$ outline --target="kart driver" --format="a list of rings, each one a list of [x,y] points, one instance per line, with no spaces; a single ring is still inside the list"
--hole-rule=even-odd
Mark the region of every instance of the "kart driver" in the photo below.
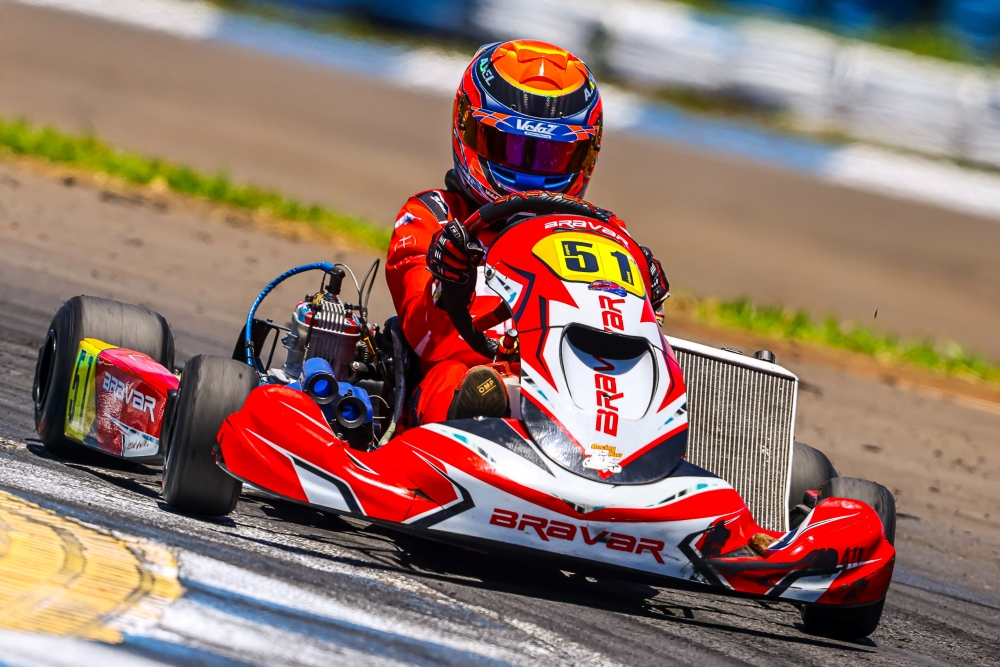
[[[460,337],[439,300],[444,282],[450,281],[449,294],[459,285],[473,317],[479,330],[502,301],[485,283],[480,263],[495,234],[487,230],[474,240],[461,223],[483,205],[514,192],[542,190],[583,197],[596,162],[601,141],[603,117],[601,97],[590,71],[582,61],[562,48],[540,41],[520,40],[483,46],[465,72],[455,98],[452,140],[454,167],[445,177],[445,189],[428,190],[410,197],[398,215],[392,235],[385,274],[404,336],[419,358],[423,379],[411,397],[405,424],[409,426],[477,416],[501,417],[509,415],[508,397],[500,375],[489,365],[493,360],[479,355]],[[646,247],[641,247],[649,268],[642,273],[655,311],[670,294],[661,265]],[[609,223],[625,230],[625,224],[614,215]],[[495,316],[489,326],[500,325]]]

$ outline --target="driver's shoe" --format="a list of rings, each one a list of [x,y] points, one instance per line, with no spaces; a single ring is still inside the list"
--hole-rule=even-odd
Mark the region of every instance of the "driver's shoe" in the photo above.
[[[507,417],[510,413],[506,387],[500,375],[492,367],[483,365],[471,368],[466,374],[461,385],[456,391],[449,408],[448,420],[463,419],[478,417]]]

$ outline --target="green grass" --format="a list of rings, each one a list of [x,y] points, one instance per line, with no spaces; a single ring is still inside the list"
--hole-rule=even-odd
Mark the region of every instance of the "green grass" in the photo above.
[[[380,249],[387,247],[391,231],[358,217],[341,213],[313,204],[306,204],[252,184],[234,184],[223,171],[210,175],[186,166],[132,152],[117,150],[91,135],[69,135],[49,126],[36,127],[24,120],[8,120],[0,118],[0,149],[15,155],[42,158],[51,162],[101,173],[138,185],[162,184],[178,194],[199,198],[248,211],[262,211],[282,220],[304,223],[318,231],[337,234],[354,241]]]
[[[936,344],[932,341],[905,340],[894,334],[884,333],[865,327],[842,322],[831,315],[821,321],[814,320],[810,314],[802,310],[794,311],[780,307],[756,305],[744,298],[729,301],[703,300],[689,300],[684,309],[690,311],[697,320],[710,326],[737,330],[783,340],[808,343],[853,352],[884,361],[918,367],[939,373],[1000,384],[1000,365],[987,361],[984,357],[966,352],[961,346],[954,342]]]

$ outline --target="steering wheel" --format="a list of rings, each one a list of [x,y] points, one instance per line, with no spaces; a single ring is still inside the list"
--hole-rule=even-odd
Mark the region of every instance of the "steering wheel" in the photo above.
[[[550,214],[565,214],[595,219],[602,222],[608,222],[613,214],[579,198],[568,195],[543,191],[528,191],[508,195],[484,206],[470,216],[464,224],[470,233],[474,236],[487,229],[502,231],[513,224],[512,218],[519,214],[545,215]]]
[[[473,237],[489,228],[499,232],[517,223],[512,219],[519,214],[545,215],[550,214],[563,214],[589,218],[608,223],[612,214],[581,199],[567,195],[542,191],[529,191],[508,195],[484,206],[470,216],[464,224]],[[492,360],[496,355],[498,343],[476,329],[465,300],[458,298],[448,298],[443,292],[454,288],[450,285],[442,283],[442,303],[458,333],[477,353]]]

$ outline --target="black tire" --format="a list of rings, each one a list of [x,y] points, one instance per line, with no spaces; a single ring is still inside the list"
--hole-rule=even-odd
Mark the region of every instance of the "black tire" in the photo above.
[[[69,387],[80,343],[85,338],[94,338],[106,343],[145,354],[172,371],[174,359],[174,340],[166,320],[160,315],[143,307],[95,297],[77,296],[65,302],[54,316],[44,342],[39,351],[33,386],[34,417],[37,432],[45,447],[56,456],[71,455],[79,445],[64,436]]]
[[[879,516],[882,522],[885,535],[888,542],[894,545],[896,522],[896,514],[895,501],[892,494],[886,487],[871,481],[847,477],[837,477],[827,481],[820,489],[820,500],[828,498],[847,498],[861,501],[871,506]]]
[[[806,633],[836,639],[859,639],[870,635],[878,628],[885,603],[885,598],[877,602],[867,605],[852,607],[830,607],[807,605],[802,608],[801,617]]]
[[[165,449],[163,495],[167,504],[180,512],[204,516],[225,516],[235,509],[242,487],[240,482],[222,470],[216,463],[217,434],[226,418],[241,409],[248,395],[260,383],[256,371],[247,364],[223,357],[200,355],[187,362],[176,396],[172,397],[165,420],[163,437]]]
[[[866,637],[876,630],[880,622],[885,602],[885,598],[871,604],[853,607],[821,606],[807,605],[802,608],[802,619],[805,630],[811,634],[840,639],[850,639]],[[890,491],[881,485],[870,481],[846,477],[836,477],[823,484],[820,490],[820,500],[828,498],[848,498],[864,502],[872,507],[881,518],[886,539],[890,544],[894,543],[896,520],[895,500]]]
[[[838,477],[838,473],[829,458],[821,451],[803,443],[795,442],[793,451],[791,480],[789,490],[788,503],[790,522],[790,529],[798,526],[808,513],[808,507],[798,507],[802,504],[806,492],[812,490],[818,491],[827,480]]]

